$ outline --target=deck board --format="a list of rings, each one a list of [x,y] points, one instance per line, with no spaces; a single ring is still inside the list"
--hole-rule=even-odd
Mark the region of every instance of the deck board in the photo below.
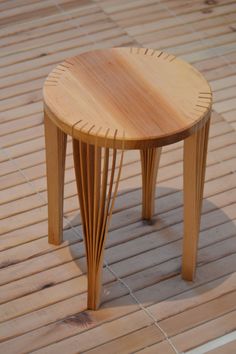
[[[178,352],[189,351],[236,329],[236,99],[236,4],[234,0],[204,1],[174,0],[32,0],[17,0],[13,2],[0,0],[0,125],[0,251],[0,353],[7,353],[123,353],[158,353],[173,354],[174,350],[158,326],[162,328]],[[50,70],[66,57],[97,48],[132,45],[167,50],[189,61],[209,79],[214,95],[214,110],[210,132],[209,149],[199,247],[197,277],[195,282],[185,282],[180,277],[183,220],[182,211],[182,142],[165,147],[161,159],[156,191],[154,223],[145,225],[141,220],[141,180],[139,155],[134,150],[125,154],[124,166],[104,257],[109,267],[103,266],[103,303],[98,312],[86,311],[87,286],[85,253],[74,176],[71,141],[68,145],[65,182],[64,241],[59,247],[47,244],[47,206],[42,98],[42,84]],[[236,342],[232,341],[216,349],[211,353],[224,353],[236,351]]]

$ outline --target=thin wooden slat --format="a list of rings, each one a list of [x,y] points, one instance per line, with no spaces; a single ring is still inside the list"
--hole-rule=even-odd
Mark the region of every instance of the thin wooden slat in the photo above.
[[[6,147],[15,145],[22,142],[32,140],[42,135],[43,131],[43,126],[40,124],[37,124],[36,122],[36,126],[32,128],[26,129],[24,129],[19,135],[17,132],[6,135],[3,137],[1,137],[1,147],[6,148]],[[42,119],[40,114],[40,123]]]
[[[211,354],[229,354],[233,352],[235,350],[236,346],[236,340],[234,340],[230,341],[230,342],[223,345],[221,345],[217,348],[211,350],[206,353]]]
[[[228,111],[230,112],[223,113],[223,115],[227,122],[228,121],[230,123],[234,123],[236,120],[236,110],[232,110],[234,111]]]
[[[41,90],[37,90],[32,92],[16,96],[5,100],[1,102],[1,107],[0,111],[2,112],[19,107],[30,104],[34,103],[38,103],[41,99],[42,98],[42,94]]]
[[[236,311],[234,311],[225,315],[214,320],[207,322],[207,323],[192,329],[182,334],[176,336],[172,338],[173,343],[176,345],[179,351],[188,350],[193,348],[198,344],[196,343],[202,344],[206,342],[214,339],[222,333],[226,334],[230,332],[235,329],[235,319]],[[151,348],[140,351],[140,354],[147,354],[156,353],[160,354],[164,352],[163,351],[169,354],[169,345],[167,342],[163,342],[163,343],[151,346]]]
[[[34,116],[30,116],[25,118],[26,119],[20,119],[16,122],[14,121],[4,124],[4,123],[0,126],[2,126],[2,131],[3,135],[6,135],[11,133],[18,132],[17,136],[21,134],[20,131],[28,127],[32,127],[42,122],[43,118],[43,114],[37,114],[34,122]],[[211,136],[216,136],[221,134],[218,133],[224,133],[229,132],[233,129],[230,126],[223,123],[214,125],[212,125],[211,132]],[[170,146],[165,148],[166,150],[167,151],[174,150],[174,147]],[[3,170],[2,174],[0,171],[0,175],[4,174],[4,171],[6,174],[9,173]],[[18,149],[12,147],[13,151]],[[16,156],[12,156],[10,157],[14,157],[17,161]],[[37,159],[38,163],[42,161]],[[30,150],[26,153],[30,154]],[[27,145],[27,139],[25,142],[26,142]],[[35,163],[35,159],[33,159],[34,161]],[[23,167],[22,162],[21,165]],[[40,134],[39,137],[41,136]],[[22,146],[21,149],[22,151]],[[12,150],[8,151],[9,152]]]
[[[19,180],[15,185],[19,184],[19,188],[14,189],[15,192],[9,200],[4,201],[4,197],[9,197],[9,190],[3,191],[1,193],[2,199],[2,205],[0,205],[0,220],[10,216],[36,207],[46,205],[45,180],[43,179],[35,181],[37,190],[41,192],[41,199],[36,194],[32,195],[33,190],[27,188],[28,186],[25,182],[25,178],[19,172],[13,176]],[[233,171],[232,167],[235,162],[235,157],[224,162],[225,168],[221,169],[217,161],[208,169],[208,180],[214,178],[224,175]],[[65,198],[66,208],[72,200],[75,195],[75,186],[73,181],[74,177],[73,168],[71,168],[66,170],[67,181],[66,186]],[[161,168],[160,181],[161,182],[169,178],[171,171],[171,167],[169,166]],[[129,191],[130,202],[126,205],[133,206],[137,205],[139,201],[137,193]],[[132,174],[129,175],[133,168],[138,168],[139,162],[134,161],[131,166],[127,167],[127,174],[124,178],[124,184],[127,178],[132,178]],[[177,176],[181,171],[181,162],[175,164],[178,172]],[[39,166],[39,172],[45,174],[45,166]],[[118,201],[117,210],[122,209],[122,202]],[[23,204],[20,206],[15,202],[20,198]],[[216,155],[221,151],[217,151]],[[1,179],[3,183],[5,179]],[[221,174],[219,174],[220,170],[221,170]]]
[[[172,239],[171,245],[165,245],[164,241],[163,232],[168,233],[168,228],[164,231],[153,233],[148,235],[153,248],[160,247],[160,250],[155,249],[150,251],[150,247],[144,245],[144,236],[139,242],[132,240],[120,245],[114,246],[107,249],[106,254],[107,261],[112,264],[127,283],[133,290],[149,286],[154,282],[154,274],[156,273],[156,281],[160,281],[172,276],[179,274],[180,254],[181,250],[180,243],[180,224],[169,228],[173,233],[176,232],[177,243]],[[83,280],[84,276],[80,279],[81,275],[85,273],[85,255],[83,247],[79,244],[76,249],[72,245],[73,253],[73,258],[69,257],[69,252],[65,250],[56,253],[63,259],[64,263],[32,275],[1,286],[1,293],[0,300],[1,304],[36,292],[48,287],[62,283],[74,278],[78,279],[78,283]],[[202,231],[201,236],[205,236],[206,240],[202,241],[200,245],[199,256],[199,264],[203,266],[207,262],[213,261],[231,253],[235,251],[231,245],[235,237],[233,231],[234,227],[228,223],[228,231],[225,224],[225,240],[219,237],[215,240],[209,236],[222,229],[218,226],[206,231]],[[108,283],[115,279],[106,270],[103,281],[106,285],[105,289],[112,294],[106,297],[106,301],[125,295],[127,291],[118,288],[118,284]],[[129,258],[139,252],[147,252],[144,256],[140,256],[137,260],[142,261],[144,269],[134,269],[131,265],[130,272],[137,272],[130,275],[125,274],[125,267],[130,266]],[[86,291],[86,283],[83,282],[80,286],[80,292]],[[49,257],[43,257],[45,260],[51,258],[51,266],[54,255],[52,252]],[[152,258],[152,262],[148,264],[144,259],[148,257]],[[122,251],[124,249],[123,254],[114,256],[117,251]],[[161,253],[168,253],[167,259],[161,255]],[[154,237],[159,237],[160,241],[155,243]],[[158,257],[158,261],[154,262],[154,257]],[[77,250],[80,246],[81,250]]]
[[[65,40],[61,40],[60,42],[51,44],[46,46],[33,49],[28,50],[30,51],[10,55],[0,58],[0,68],[3,67],[12,65],[26,61],[36,59],[42,56],[46,53],[46,55],[52,55],[56,53],[78,47],[78,42],[80,45],[80,47],[85,46],[91,41],[91,37],[85,33],[78,41],[78,38]],[[107,30],[101,31],[96,32],[92,37],[92,41],[96,42],[101,41],[105,39],[115,38],[121,36],[125,34],[123,30],[116,27],[114,27]]]
[[[62,26],[61,31],[55,32],[57,33],[50,34],[50,32],[45,36],[37,38],[32,39],[32,41],[28,40],[27,39],[27,43],[23,42],[21,43],[17,42],[17,43],[10,46],[4,46],[1,51],[1,57],[8,57],[16,54],[16,53],[20,54],[27,51],[34,51],[38,48],[42,48],[44,51],[45,45],[49,46],[57,42],[60,42],[64,40],[68,40],[77,39],[81,46],[83,42],[83,36],[85,37],[91,35],[95,36],[95,33],[110,29],[110,31],[115,30],[113,29],[117,27],[110,21],[101,13],[100,18],[98,13],[96,17],[96,22],[84,26],[80,26],[82,21],[78,21],[78,25],[76,27],[76,23],[74,20],[74,26],[66,31]],[[64,27],[66,22],[63,22]]]
[[[64,26],[65,30],[71,28],[75,28],[78,23],[78,17],[81,27],[88,25],[93,22],[101,21],[107,18],[105,14],[96,6],[92,5],[82,9],[78,8],[72,12],[68,11],[66,17],[64,13],[60,13],[52,17],[43,18],[27,23],[22,23],[17,25],[21,29],[20,33],[16,32],[13,25],[1,31],[0,32],[1,43],[2,47],[9,46],[22,42],[26,42],[30,41],[35,38],[39,38],[49,34],[60,32]]]
[[[224,100],[231,99],[232,99],[231,105],[232,103],[233,105],[233,99],[236,99],[235,98],[235,88],[234,86],[222,90],[216,91],[214,94],[215,98],[215,102],[219,104],[220,102],[221,104]],[[230,111],[234,109],[228,109],[227,107],[226,111]],[[225,119],[225,116],[224,117]]]
[[[97,13],[99,9],[98,8],[95,4],[89,4],[89,5],[76,9],[67,12],[67,16],[62,12],[55,14],[52,16],[44,17],[36,19],[32,21],[28,21],[15,24],[14,23],[14,22],[9,26],[2,27],[0,33],[0,37],[2,38],[7,37],[11,35],[16,35],[19,31],[21,32],[30,31],[38,28],[40,29],[48,25],[66,21],[67,19],[72,17],[73,18],[72,14],[74,14],[76,18],[78,16],[82,16],[89,13]]]
[[[30,160],[32,160],[32,164],[31,165],[34,166],[35,164],[35,160],[38,164],[41,164],[44,160],[44,151],[42,150],[38,152],[33,154],[29,153],[25,158],[24,156],[17,158],[15,158],[15,162],[20,165],[22,169],[30,168],[30,164]],[[214,112],[213,117],[213,122],[219,123],[221,124],[212,124],[211,129],[210,136],[217,136],[224,132],[230,132],[231,128],[224,123],[221,122],[216,114]],[[174,146],[167,147],[165,148],[164,153],[165,155],[165,152],[172,151],[172,152],[169,156],[170,159],[174,161],[176,151],[178,154],[177,145],[172,145]],[[13,164],[11,164],[12,168],[10,168],[9,163],[5,162],[7,163],[2,163],[2,170],[0,171],[0,175],[8,174],[12,172]],[[33,121],[30,125],[31,116],[27,117],[26,117],[28,124],[29,122],[29,127],[35,126]],[[10,127],[9,125],[9,129],[8,134],[10,130],[11,131],[13,132],[15,131],[13,122]],[[21,119],[22,124],[22,128],[27,128],[28,125],[25,126],[25,122],[23,118],[23,122]],[[125,155],[125,159],[130,156],[130,153],[129,153]],[[69,144],[68,150],[69,148],[69,153],[71,153],[70,146]],[[44,117],[40,115],[41,119]],[[27,164],[26,162],[25,160],[27,160]],[[126,163],[124,160],[124,164]],[[39,123],[41,122],[40,120]]]
[[[126,27],[130,35],[135,36],[138,34],[143,34],[151,31],[165,28],[169,27],[173,27],[176,25],[185,23],[186,24],[190,23],[193,21],[197,21],[202,19],[202,14],[199,10],[199,12],[186,14],[187,15],[181,15],[175,18],[171,17],[166,18],[168,19],[163,19],[157,22],[151,22],[138,27],[138,25],[131,27]],[[235,4],[233,3],[231,4],[214,8],[214,10],[212,13],[208,13],[207,16],[208,19],[216,17],[220,15],[222,15],[230,13],[231,11],[235,11]]]
[[[124,322],[122,317],[122,319],[108,323],[110,324],[111,331],[105,331],[106,325],[103,326],[104,330],[102,333],[100,329],[98,329],[99,333],[96,337],[97,341],[92,342],[88,340],[88,336],[92,334],[92,333],[96,334],[97,328],[92,329],[82,334],[75,336],[75,335],[70,338],[64,340],[59,343],[55,343],[52,345],[46,348],[45,347],[41,350],[37,351],[38,353],[43,352],[49,353],[53,353],[57,351],[60,344],[60,348],[67,348],[69,351],[71,347],[79,345],[83,351],[90,347],[95,346],[100,342],[104,341],[104,339],[115,336],[119,335],[121,327],[123,329],[122,334],[128,333],[129,329],[125,325],[125,323],[131,325],[133,323],[132,329],[134,329],[138,323],[135,324],[132,320]],[[228,323],[228,326],[230,329],[235,328],[235,322],[233,325],[233,317],[234,311],[232,311],[231,319]],[[231,304],[229,304],[230,309],[232,310],[235,308],[231,299]],[[115,333],[112,330],[114,325],[117,329]],[[186,349],[186,344],[191,345],[190,340],[184,345]],[[218,328],[218,334],[222,328]],[[194,313],[194,309],[189,311]],[[131,318],[136,315],[130,315]],[[196,333],[198,328],[197,326],[195,331]],[[227,324],[225,324],[226,329],[227,328]],[[201,326],[199,326],[199,327],[201,331]],[[204,322],[202,326],[204,327]],[[191,329],[189,331],[191,334]],[[181,334],[179,336],[181,339]],[[171,322],[171,319],[168,321]],[[214,330],[211,331],[214,333]],[[224,313],[224,309],[222,312]],[[225,316],[227,317],[227,313]],[[224,318],[224,316],[221,317]],[[177,329],[178,332],[178,326]],[[227,308],[227,303],[226,306]],[[204,309],[204,304],[203,307]]]
[[[226,100],[223,102],[217,103],[216,102],[215,107],[214,107],[217,112],[222,113],[230,111],[236,109],[236,98],[231,98],[233,99]],[[235,89],[236,88],[236,84],[235,87],[232,89]]]
[[[179,55],[183,56],[189,54],[187,53],[191,53],[199,51],[203,51],[204,48],[206,48],[210,51],[214,47],[213,51],[217,49],[214,49],[222,44],[226,44],[234,42],[235,35],[230,30],[229,33],[224,34],[220,34],[220,33],[215,37],[212,38],[208,35],[210,43],[207,41],[191,41],[191,43],[183,44],[168,47],[169,52],[173,53],[175,56]]]
[[[187,293],[190,296],[185,296],[186,293],[174,296],[173,300],[176,298],[180,304],[181,308],[175,306],[175,302],[168,303],[162,302],[154,306],[159,307],[158,314],[159,312],[158,318],[165,318],[168,313],[178,313],[180,309],[190,308],[205,301],[208,301],[228,291],[231,291],[235,285],[232,277],[230,281],[228,275],[194,289],[189,289]],[[61,312],[66,309],[68,314],[74,314],[79,305],[78,296],[53,305],[48,307],[48,312],[43,309],[5,323],[1,325],[1,333],[9,338],[14,328],[14,333],[18,335],[28,330],[39,327],[46,323],[58,319],[59,312],[62,319],[65,314]],[[129,307],[127,307],[128,298],[126,295],[121,302],[119,299],[107,304],[104,309],[105,313],[108,309],[107,315],[96,313],[97,316],[92,317],[95,325],[110,319],[114,319],[121,316],[126,313],[127,314],[135,310],[135,309],[131,302]],[[108,310],[112,307],[112,303],[114,304],[113,311]],[[60,312],[56,309],[60,307]],[[114,306],[117,302],[118,307]],[[61,305],[65,303],[65,307]],[[21,326],[16,324],[21,323]],[[169,304],[173,305],[171,308]],[[205,291],[211,289],[211,291]]]
[[[141,158],[142,174],[142,218],[147,220],[151,220],[154,210],[155,191],[157,174],[161,153],[161,148],[157,149],[148,149],[140,151]]]
[[[107,47],[108,48],[114,46],[114,47],[119,46],[124,46],[129,44],[134,41],[126,34],[124,33],[120,36],[116,36],[113,38],[103,39],[103,41],[94,43],[92,37],[90,40],[93,42],[78,48],[77,45],[79,43],[74,43],[74,48],[66,50],[61,51],[57,53],[50,54],[30,61],[15,64],[11,66],[5,67],[0,69],[0,76],[3,77],[17,73],[26,71],[51,64],[52,63],[58,63],[66,58],[86,51],[91,50],[91,46],[96,49]],[[107,34],[109,38],[109,30]]]
[[[201,305],[169,318],[159,322],[159,324],[169,336],[172,336],[187,330],[193,326],[198,326],[202,323],[212,320],[216,317],[225,315],[231,310],[235,309],[234,297],[236,293],[232,292],[205,304]],[[108,342],[100,346],[96,346],[87,352],[91,354],[108,352],[111,353],[115,353],[118,351],[124,353],[129,353],[131,349],[137,351],[153,344],[153,343],[158,337],[157,333],[159,332],[158,328],[154,325],[153,325],[123,336]],[[89,349],[90,345],[88,342],[87,346]],[[218,308],[216,312],[216,303]]]
[[[138,223],[134,223],[134,225],[129,228],[126,228],[126,232],[125,235],[131,235],[129,236],[130,238],[133,234],[135,235],[133,230],[135,230],[137,226],[135,226],[140,224]],[[6,256],[6,260],[11,261],[11,257],[13,262],[14,262],[14,255],[15,250],[13,249],[14,250],[10,250],[5,254]],[[176,213],[177,214],[172,214],[172,218],[174,217],[175,222],[180,222],[181,220],[181,214],[177,208]],[[26,247],[25,251],[26,259],[28,258],[28,254],[37,254],[37,252],[35,249],[34,251],[29,249],[29,251],[28,251],[26,246],[24,247]],[[170,204],[166,206],[164,205],[163,211],[169,211],[172,205]],[[170,218],[171,213],[167,213],[166,217],[164,219],[168,221],[168,214]],[[141,236],[145,230],[146,229],[143,230],[141,229],[139,234],[137,235]],[[150,228],[150,230],[146,230],[146,232],[152,232],[154,228]],[[167,204],[169,199],[173,199],[173,195],[172,195],[168,198],[167,199]],[[215,209],[213,208],[215,207],[211,206],[211,209],[209,205],[207,210]],[[163,204],[165,202],[165,198],[163,199],[161,198]],[[228,193],[228,198],[230,197],[230,190]],[[157,231],[161,227],[157,225]],[[227,193],[223,193],[226,198],[227,194]],[[28,244],[28,247],[32,247],[31,244]],[[178,194],[177,192],[176,199],[178,199]],[[165,216],[163,215],[162,215],[162,219]],[[11,234],[14,235],[14,232]],[[215,197],[215,201],[217,200]],[[171,223],[171,219],[169,220]],[[14,272],[12,275],[14,276]],[[117,239],[116,244],[118,241]],[[229,201],[230,203],[230,198]],[[40,249],[39,252],[40,254]],[[3,259],[4,260],[5,256]],[[21,259],[22,261],[22,256]]]
[[[152,41],[148,42],[144,42],[146,46],[153,47],[164,48],[170,52],[182,55],[184,53],[191,51],[196,51],[203,48],[205,46],[209,47],[209,42],[201,39],[207,36],[208,40],[213,42],[210,44],[217,45],[215,44],[221,42],[223,43],[228,40],[230,42],[232,38],[231,38],[233,34],[231,30],[224,25],[208,29],[203,29],[204,31],[195,32],[176,37],[165,38],[162,40],[156,38]],[[220,41],[216,40],[215,36],[220,36]]]
[[[193,23],[194,31],[189,35],[189,26],[184,23],[178,23],[173,27],[156,30],[148,32],[144,34],[137,35],[135,38],[141,43],[144,44],[160,41],[165,39],[174,41],[173,40],[175,37],[177,42],[181,41],[181,37],[187,35],[187,39],[190,36],[194,38],[206,38],[201,31],[213,31],[215,27],[217,32],[217,27],[220,26],[225,25],[226,21],[231,22],[235,22],[235,17],[234,12],[225,15],[224,18],[220,17],[220,16],[209,19],[203,18],[198,21]]]
[[[4,0],[0,2],[0,11],[2,11],[8,9],[14,8],[26,5],[27,4],[27,0],[15,1],[13,5],[13,3],[8,3],[10,2]],[[39,1],[37,0],[32,0],[31,3],[35,2],[35,3]]]
[[[117,338],[99,346],[95,345],[93,349],[86,351],[91,354],[98,353],[105,353],[103,352],[116,353],[118,352],[123,353],[129,353],[135,350],[136,351],[141,348],[156,343],[158,337],[161,341],[163,337],[160,335],[159,330],[153,323],[152,325],[146,326],[133,332],[129,334],[125,333],[124,335]]]
[[[41,205],[40,213],[37,214],[37,210],[26,210],[25,215],[16,215],[12,218],[6,219],[1,222],[2,227],[4,228],[5,232],[9,231],[13,229],[16,224],[19,227],[23,227],[25,222],[29,219],[31,224],[34,219],[35,222],[44,219],[46,208],[42,206],[46,204],[42,199],[44,195],[43,193],[41,197],[38,201],[36,197],[36,203],[38,203]],[[215,178],[217,172],[222,181],[226,180],[225,179],[225,175],[227,178],[227,174],[231,173],[232,169],[231,166],[231,162],[228,165],[228,170],[220,170],[218,165],[215,166],[215,171],[213,168],[212,174]],[[35,193],[35,192],[31,185],[29,185],[26,183],[23,190],[23,185],[19,186],[18,190],[19,192],[18,198],[23,197],[25,193],[31,195]],[[136,177],[132,178],[121,181],[120,186],[122,189],[122,185],[126,186],[129,184],[134,187],[136,185],[138,188],[140,184],[140,178]],[[76,208],[75,199],[72,205],[69,205],[74,198],[69,195],[70,199],[68,201],[69,211],[66,207],[67,212],[70,212]],[[45,180],[41,179],[40,183],[37,184],[37,190],[45,190]],[[5,194],[9,199],[9,190],[2,190],[2,198]],[[11,188],[12,198],[14,201],[16,189]],[[218,182],[217,178],[216,180],[208,184],[214,186]],[[166,186],[167,184],[165,180],[159,184],[161,186]],[[138,209],[135,204],[131,203],[131,207],[133,207],[133,210]],[[72,182],[71,186],[72,190],[72,196],[75,192]],[[233,185],[231,181],[228,188],[232,188]],[[222,187],[218,186],[218,191],[222,191]],[[4,210],[7,207],[5,206],[0,207]],[[38,216],[39,219],[35,220],[34,218]],[[171,179],[168,184],[171,185]],[[9,224],[9,220],[13,221]],[[119,220],[116,221],[119,222]]]
[[[16,121],[20,118],[34,114],[42,112],[43,106],[41,102],[37,103],[32,103],[28,105],[24,106],[23,105],[20,109],[19,106],[17,109],[9,110],[5,111],[0,113],[0,116],[1,128],[3,123],[13,120],[17,120]]]
[[[61,261],[57,255],[66,255],[65,262],[71,260],[71,256],[68,257],[67,250],[61,251],[58,252],[43,242],[40,241],[35,244],[29,243],[18,248],[18,253],[15,248],[4,253],[2,267],[7,266],[9,263],[13,265],[12,268],[1,270],[1,282],[4,283],[29,275],[35,272],[35,269],[42,270],[47,269],[48,267],[57,265],[64,261],[64,257]],[[112,245],[117,245],[115,249],[119,250],[118,254],[109,249],[108,255],[111,251],[111,261],[115,262],[126,255],[126,251],[122,246],[122,242],[131,240],[149,234],[151,239],[154,237],[154,232],[162,232],[163,228],[161,225],[150,227],[149,230],[141,231],[137,233],[137,227],[141,227],[141,222],[137,222],[132,225],[123,228],[123,238],[117,240],[117,233],[119,236],[119,231],[111,231],[110,236],[111,240],[108,243],[108,248]],[[219,202],[219,205],[225,213],[214,210],[214,206],[209,205],[204,211],[205,213],[202,218],[203,228],[208,227],[213,227],[220,224],[230,222],[227,216],[231,209],[233,209],[233,205],[224,207]],[[174,214],[167,210],[167,212],[160,216],[167,226],[163,229],[172,225],[177,224],[177,229],[181,228],[182,217],[178,211]],[[74,242],[79,239],[74,235],[69,233],[67,241]],[[71,249],[75,249],[72,257],[76,258],[80,255],[84,255],[83,250],[77,256],[77,245]],[[18,265],[14,263],[25,261],[24,266],[18,270]],[[152,245],[143,246],[144,250],[149,249]],[[14,257],[16,253],[21,255],[18,260]],[[131,254],[129,248],[127,250],[127,256]],[[161,243],[166,240],[161,237],[160,240]],[[45,258],[45,262],[41,263],[41,258]],[[177,232],[175,237],[179,237],[179,232]],[[42,244],[40,250],[36,247]],[[135,256],[135,251],[132,250],[132,255]],[[55,253],[46,254],[53,251],[55,251]],[[34,256],[39,256],[39,258],[33,258]],[[226,193],[222,195],[226,198]],[[144,239],[140,239],[141,244]],[[173,236],[171,232],[171,240]],[[28,257],[30,253],[32,257]],[[13,268],[16,271],[12,272]],[[229,198],[228,203],[231,202]],[[64,247],[68,245],[65,243]],[[230,194],[229,190],[228,199]],[[233,213],[231,216],[234,217]]]
[[[167,154],[164,154],[163,161],[164,162],[163,166],[167,166],[172,163],[180,161],[180,150],[176,150],[176,159],[173,154],[173,151],[167,152]],[[217,152],[212,153],[209,158],[213,159],[216,162],[221,160],[216,158],[218,154],[224,154],[224,149],[227,149],[228,142],[230,135],[226,135],[226,144],[221,147],[221,140],[220,145],[214,143],[213,148],[217,148]],[[29,155],[29,158],[24,157],[16,159],[22,166],[25,159],[30,161],[31,155],[39,162],[44,159],[44,151]],[[34,171],[34,167],[29,168],[27,163],[23,168],[25,173],[31,180],[36,179],[40,177],[40,175],[35,175],[37,176],[32,175],[31,170],[32,168]],[[2,164],[2,167],[7,166],[1,171],[6,174],[6,178],[10,177],[9,173],[13,170],[8,168],[10,167],[14,168],[14,164],[13,166],[12,162],[10,166],[7,162]],[[34,183],[37,190],[42,191],[43,180],[39,180]],[[138,162],[132,167],[137,168],[134,166],[139,166],[138,160],[136,160],[138,156],[134,154],[133,160],[130,154],[131,159],[129,161],[133,163]],[[26,196],[22,192],[24,188],[20,189],[19,187],[15,187],[14,192],[17,200],[17,191],[21,191],[19,196]],[[220,131],[225,126],[220,124],[216,126],[215,134],[217,134],[218,127]],[[212,141],[210,138],[210,151],[212,143],[216,140],[216,143],[218,138],[214,138]],[[71,167],[72,165],[69,158],[68,160],[67,167]],[[4,202],[4,192],[2,195],[2,202]],[[67,181],[68,182],[71,180],[71,176]],[[2,183],[2,189],[4,189],[4,185]],[[12,199],[7,198],[6,201],[9,200],[9,201]],[[4,182],[4,176],[1,181]],[[227,151],[231,149],[229,146]],[[69,153],[70,151],[70,144],[69,146]],[[170,171],[171,169],[170,165],[169,167]],[[40,170],[41,173],[44,170]],[[31,165],[34,166],[33,162]],[[71,175],[69,173],[68,177]],[[168,171],[168,169],[165,170]],[[29,171],[29,173],[26,172]]]
[[[27,4],[27,5],[14,8],[6,10],[7,11],[0,12],[0,17],[2,25],[6,25],[14,21],[15,23],[30,20],[41,17],[56,14],[60,11],[53,1],[46,0],[48,1],[43,1],[32,4]],[[60,6],[61,10],[76,7],[77,3],[72,1],[66,1],[64,0],[59,2],[58,6]],[[91,2],[88,0],[80,0],[80,5],[85,5]]]

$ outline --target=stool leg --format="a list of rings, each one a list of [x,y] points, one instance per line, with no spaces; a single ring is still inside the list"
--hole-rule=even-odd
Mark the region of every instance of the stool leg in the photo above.
[[[100,303],[101,283],[103,263],[103,258],[104,248],[108,227],[117,190],[121,167],[123,158],[123,153],[120,163],[120,167],[116,181],[114,182],[116,158],[117,152],[114,148],[111,155],[109,148],[104,148],[104,154],[102,154],[102,148],[78,141],[74,139],[73,141],[74,161],[78,193],[79,197],[81,215],[83,223],[83,230],[86,250],[87,260],[88,286],[88,309],[95,310],[99,307]],[[113,160],[110,172],[109,170],[109,159]],[[115,190],[112,195],[113,186],[115,186]]]
[[[197,256],[198,240],[200,225],[201,211],[203,194],[205,175],[207,150],[210,120],[208,120],[204,127],[199,130],[194,134],[184,140],[184,231],[183,250],[182,273],[183,280],[194,280],[196,268]]]
[[[46,154],[46,162],[47,180],[48,202],[48,242],[55,245],[59,245],[62,241],[63,229],[63,211],[64,177],[65,167],[66,145],[67,138],[66,134],[59,129],[50,119],[45,112],[44,119],[45,134]]]
[[[142,218],[146,220],[151,220],[154,213],[155,195],[156,180],[159,164],[161,153],[161,148],[148,148],[150,149],[140,150],[141,159],[142,173]]]

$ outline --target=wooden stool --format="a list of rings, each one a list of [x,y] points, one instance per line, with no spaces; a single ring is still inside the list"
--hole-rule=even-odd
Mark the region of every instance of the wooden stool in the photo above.
[[[105,240],[120,176],[124,150],[140,149],[142,168],[142,219],[151,219],[153,214],[156,178],[162,146],[168,145],[184,139],[184,231],[182,275],[185,280],[193,280],[195,274],[198,239],[205,172],[208,137],[212,100],[211,90],[206,80],[196,69],[172,55],[151,49],[139,48],[114,48],[88,52],[66,60],[55,68],[45,81],[44,94],[46,151],[48,193],[48,238],[50,243],[59,245],[62,240],[63,196],[66,147],[67,134],[71,135],[73,140],[74,161],[87,258],[88,284],[88,309],[95,309],[99,307],[101,284],[101,275]]]

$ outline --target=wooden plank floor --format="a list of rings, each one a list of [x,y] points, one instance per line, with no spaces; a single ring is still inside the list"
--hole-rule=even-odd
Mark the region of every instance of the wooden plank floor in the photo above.
[[[1,123],[0,136],[0,188],[0,353],[109,353],[154,353],[167,354],[187,352],[236,330],[236,116],[236,0],[193,1],[185,0],[15,0],[0,0],[0,119]],[[81,233],[81,225],[75,186],[70,141],[67,154],[65,196],[64,243],[58,247],[47,244],[47,221],[44,138],[42,106],[42,86],[47,73],[64,58],[95,48],[130,45],[141,46],[166,50],[187,60],[200,70],[210,82],[214,93],[214,110],[210,134],[209,149],[199,248],[197,279],[194,283],[183,281],[180,276],[182,237],[182,143],[164,148],[157,183],[156,213],[153,224],[143,224],[141,220],[141,189],[140,162],[137,152],[127,152],[113,218],[106,246],[105,260],[110,267],[103,267],[103,304],[98,312],[86,311],[86,272],[85,253]],[[236,353],[236,336],[233,340],[208,351],[212,353]]]

